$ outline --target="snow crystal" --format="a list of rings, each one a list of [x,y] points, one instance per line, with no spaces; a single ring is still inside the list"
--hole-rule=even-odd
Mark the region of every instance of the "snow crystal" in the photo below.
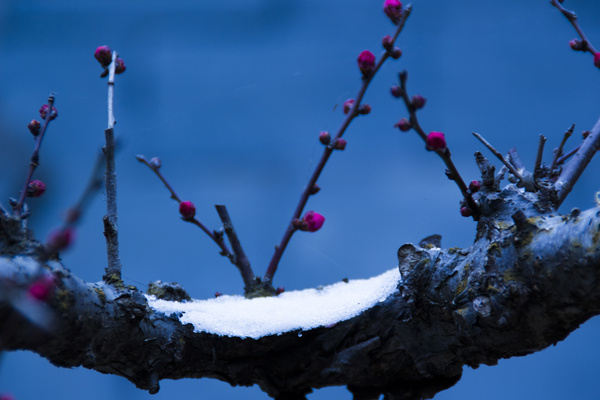
[[[295,330],[306,330],[329,325],[352,318],[367,309],[384,300],[395,291],[400,280],[399,268],[395,268],[371,279],[351,280],[313,289],[285,292],[276,297],[247,299],[242,296],[232,296],[224,295],[214,299],[200,300],[184,303],[156,299],[155,295],[147,295],[150,307],[159,312],[178,315],[182,324],[193,324],[195,332],[206,332],[225,336],[248,337],[256,339],[264,336],[278,334]]]

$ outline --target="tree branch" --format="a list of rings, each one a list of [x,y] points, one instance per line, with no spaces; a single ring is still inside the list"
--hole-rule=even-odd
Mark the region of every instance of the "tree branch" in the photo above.
[[[386,299],[348,319],[329,323],[317,328],[279,332],[254,339],[221,335],[197,328],[206,317],[191,317],[182,323],[189,303],[171,302],[174,312],[169,315],[158,311],[153,300],[132,287],[83,282],[56,261],[49,261],[43,266],[55,276],[57,287],[47,305],[53,312],[54,330],[46,331],[22,316],[13,304],[27,286],[33,270],[37,269],[36,244],[6,228],[19,220],[2,216],[0,272],[0,282],[11,285],[11,291],[3,290],[0,299],[0,340],[3,350],[27,349],[38,353],[56,365],[66,367],[80,366],[125,377],[141,388],[156,393],[161,379],[209,377],[244,386],[255,384],[276,399],[301,399],[314,388],[346,384],[357,399],[372,399],[383,393],[388,400],[415,399],[430,396],[453,385],[460,378],[463,366],[494,365],[500,359],[538,351],[563,339],[585,321],[600,312],[600,212],[595,208],[584,212],[574,211],[568,216],[557,215],[546,197],[510,185],[501,191],[484,185],[478,194],[482,212],[477,229],[477,240],[470,248],[444,250],[405,244],[399,249],[399,283]],[[275,298],[242,300],[248,302],[279,301]]]

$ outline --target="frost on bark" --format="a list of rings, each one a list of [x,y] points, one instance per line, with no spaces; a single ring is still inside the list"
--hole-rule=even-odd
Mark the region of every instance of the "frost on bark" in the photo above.
[[[126,377],[138,387],[156,393],[161,379],[197,378],[208,377],[243,386],[258,384],[268,395],[277,399],[301,399],[314,388],[345,384],[357,399],[376,399],[382,393],[386,399],[412,399],[429,398],[460,380],[463,366],[494,365],[500,359],[532,353],[560,341],[585,321],[600,312],[600,210],[596,208],[585,211],[573,210],[568,216],[555,213],[556,192],[549,187],[532,192],[510,185],[501,190],[492,173],[484,168],[483,188],[475,197],[481,209],[475,242],[468,248],[441,249],[431,242],[402,245],[398,252],[401,280],[395,292],[382,302],[351,319],[303,332],[293,331],[256,339],[229,337],[194,331],[192,326],[182,324],[176,315],[166,315],[151,308],[145,296],[135,288],[119,284],[87,283],[74,276],[55,258],[41,264],[56,277],[57,286],[48,301],[35,307],[28,304],[25,293],[35,271],[41,247],[15,218],[3,216],[0,222],[0,280],[3,285],[0,295],[0,341],[3,350],[30,350],[63,367],[81,366],[101,372]],[[50,316],[44,324],[35,318],[39,312]],[[177,288],[167,296],[177,297]]]

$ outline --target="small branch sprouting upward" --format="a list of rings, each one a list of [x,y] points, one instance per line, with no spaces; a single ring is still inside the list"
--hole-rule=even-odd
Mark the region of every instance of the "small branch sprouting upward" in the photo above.
[[[115,123],[114,112],[114,86],[115,72],[117,61],[117,52],[112,52],[111,62],[108,66],[108,127],[105,131],[106,146],[104,148],[106,159],[106,166],[105,181],[107,204],[107,213],[103,220],[105,230],[104,230],[107,246],[107,258],[108,262],[105,275],[105,280],[112,281],[121,279],[121,263],[119,258],[118,239],[117,206],[117,184],[115,164],[115,150],[114,127]]]
[[[545,136],[540,134],[539,138],[538,147],[534,168],[534,179],[538,179],[541,172],[541,168],[543,155],[544,146],[546,141],[546,137]]]
[[[412,4],[408,4],[403,10],[384,10],[388,16],[397,27],[393,36],[385,36],[382,41],[385,51],[376,64],[373,54],[365,50],[359,57],[359,67],[363,73],[362,84],[355,99],[351,99],[345,102],[344,111],[347,115],[335,136],[321,141],[325,146],[323,154],[302,194],[282,239],[277,246],[264,276],[264,282],[270,284],[277,269],[280,260],[291,238],[298,228],[295,222],[299,220],[310,196],[318,191],[317,181],[329,158],[334,150],[341,150],[345,149],[346,141],[341,138],[354,118],[361,114],[369,114],[371,107],[361,103],[367,89],[373,78],[384,62],[390,57],[397,59],[403,54],[399,48],[393,46],[412,10]],[[363,62],[361,59],[363,55],[367,56],[368,62]]]
[[[57,116],[57,111],[53,106],[55,98],[54,93],[50,93],[47,104],[43,105],[40,110],[40,114],[44,122],[43,126],[39,130],[40,124],[37,124],[37,129],[39,132],[36,136],[36,140],[31,158],[29,167],[26,179],[18,201],[13,207],[13,212],[15,216],[19,217],[22,213],[26,196],[28,192],[28,188],[35,170],[39,164],[39,153],[44,135],[51,120],[55,119]]]
[[[566,131],[563,137],[559,146],[554,153],[553,159],[550,168],[550,173],[552,173],[556,168],[557,167],[559,158],[563,155],[563,149],[566,142],[573,132],[576,124],[572,124],[570,128]]]
[[[250,263],[242,248],[241,244],[234,228],[227,210],[224,205],[214,205],[223,224],[223,228],[230,242],[234,254],[234,258],[233,262],[239,270],[242,276],[245,286],[245,293],[249,293],[253,288],[255,281],[255,276],[250,265]]]

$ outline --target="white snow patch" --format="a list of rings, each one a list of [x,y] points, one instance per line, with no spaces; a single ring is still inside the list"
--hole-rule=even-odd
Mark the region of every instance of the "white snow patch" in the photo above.
[[[341,282],[315,289],[285,292],[277,297],[249,299],[237,295],[233,296],[224,295],[217,298],[183,303],[172,301],[158,300],[155,296],[147,295],[150,307],[157,311],[169,315],[174,313],[179,315],[180,321],[185,324],[193,324],[195,332],[206,332],[224,336],[249,337],[255,339],[269,335],[280,334],[294,330],[307,330],[323,326],[333,325],[338,322],[349,319],[380,302],[384,301],[390,294],[394,293],[401,278],[397,267],[371,279],[352,280],[347,282]]]

